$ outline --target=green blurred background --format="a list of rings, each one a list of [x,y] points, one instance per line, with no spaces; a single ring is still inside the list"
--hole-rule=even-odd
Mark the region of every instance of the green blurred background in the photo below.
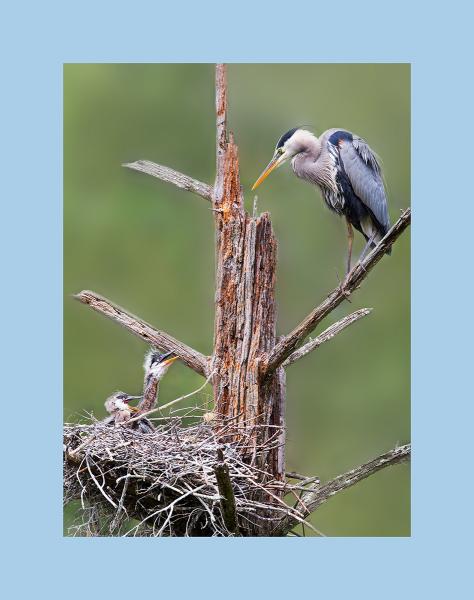
[[[115,324],[74,301],[70,295],[82,289],[93,289],[206,354],[211,353],[213,325],[214,234],[212,213],[206,201],[153,178],[121,167],[123,162],[144,158],[167,165],[208,183],[214,180],[214,65],[70,64],[64,66],[64,417],[67,422],[82,420],[88,411],[102,418],[104,399],[116,389],[140,393],[145,344]],[[374,307],[373,313],[288,369],[287,419],[288,423],[287,469],[317,475],[324,481],[410,438],[410,236],[406,233],[348,304],[341,305],[321,327],[362,306]],[[233,64],[228,66],[229,94],[229,123],[240,149],[241,181],[249,207],[253,198],[250,187],[271,156],[278,137],[292,126],[303,124],[317,134],[331,127],[347,128],[364,137],[383,160],[392,222],[410,202],[410,67],[404,64]],[[295,178],[288,164],[273,174],[259,190],[259,210],[270,210],[279,242],[278,298],[280,335],[287,332],[336,286],[344,273],[346,243],[344,222],[326,210],[318,191]],[[327,502],[312,518],[313,524],[327,536],[410,536],[410,476],[407,464],[384,470]],[[161,385],[160,401],[165,402],[199,387],[203,379],[182,365],[174,366]],[[71,523],[77,508],[69,505],[65,512],[65,528]],[[187,403],[211,401],[211,388]],[[363,246],[359,235],[356,253]]]

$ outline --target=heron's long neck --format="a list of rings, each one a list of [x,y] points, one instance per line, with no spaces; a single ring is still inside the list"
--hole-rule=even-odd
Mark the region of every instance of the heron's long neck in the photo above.
[[[321,157],[321,141],[315,136],[311,134],[306,137],[305,142],[304,150],[297,154],[295,156],[292,160],[292,167],[295,174],[301,178],[316,183],[315,177]]]
[[[149,373],[145,378],[144,385],[143,398],[138,407],[140,413],[148,412],[148,411],[153,409],[157,400],[159,389],[159,384],[160,380]]]

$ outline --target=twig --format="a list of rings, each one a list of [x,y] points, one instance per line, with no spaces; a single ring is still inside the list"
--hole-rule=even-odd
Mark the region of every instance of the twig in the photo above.
[[[198,393],[208,384],[214,374],[215,373],[211,372],[204,383],[197,389],[185,395],[179,397],[163,405],[157,407],[149,411],[136,416],[123,423],[125,427],[129,424],[133,422],[141,419],[149,415],[162,410],[169,407]]]
[[[110,504],[115,508],[117,508],[117,504],[106,494],[103,488],[100,484],[97,479],[94,475],[90,467],[89,462],[87,455],[85,457],[87,469],[92,479],[97,487],[101,493]]]
[[[347,327],[361,318],[369,314],[373,310],[370,308],[364,308],[354,312],[333,324],[314,339],[304,345],[295,351],[283,362],[282,366],[286,367],[300,359],[312,351],[320,346],[325,342],[331,340],[336,335],[342,331]]]
[[[302,495],[302,500],[307,508],[304,516],[306,517],[313,512],[322,504],[336,494],[354,485],[380,470],[387,467],[409,460],[411,453],[411,443],[403,446],[397,447],[360,466],[340,475],[324,485],[311,487]],[[286,535],[292,528],[299,523],[291,515],[283,518],[277,529],[277,535]]]
[[[226,527],[231,534],[239,535],[239,531],[234,493],[228,467],[225,462],[223,452],[221,448],[217,448],[217,452],[218,462],[214,468],[218,489],[221,497],[220,502],[223,518]]]
[[[296,349],[306,336],[314,330],[318,324],[356,289],[367,276],[371,269],[376,265],[411,222],[411,209],[407,208],[386,235],[361,263],[356,264],[343,283],[330,293],[328,297],[305,318],[291,333],[281,338],[269,355],[266,361],[262,361],[261,374],[266,377],[282,364]]]
[[[120,523],[120,514],[124,508],[124,502],[130,481],[130,465],[127,470],[127,475],[116,480],[118,484],[119,479],[125,479],[121,495],[117,509],[116,513],[110,525],[110,531],[112,534]]]
[[[66,450],[69,457],[73,457],[74,456],[81,450],[92,442],[97,436],[97,434],[92,434],[94,435],[89,436],[84,442],[77,447],[71,450],[67,449]]]
[[[92,291],[84,290],[73,297],[83,303],[90,306],[91,308],[113,320],[139,337],[149,344],[157,347],[163,350],[171,351],[178,356],[183,363],[201,375],[206,376],[208,371],[208,366],[209,362],[207,357],[168,334],[162,331],[154,329],[151,325],[135,316],[119,306],[114,304],[109,300]]]
[[[121,164],[122,166],[136,171],[142,172],[155,177],[161,180],[196,194],[210,202],[212,199],[212,187],[204,183],[194,179],[180,172],[165,166],[146,160],[139,160],[134,162]]]

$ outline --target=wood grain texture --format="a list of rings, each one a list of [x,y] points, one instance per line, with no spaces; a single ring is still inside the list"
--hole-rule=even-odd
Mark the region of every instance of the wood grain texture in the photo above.
[[[242,427],[253,428],[253,458],[257,454],[256,449],[265,445],[275,432],[274,425],[284,426],[284,372],[279,372],[264,382],[260,378],[260,359],[273,349],[276,339],[275,279],[277,256],[277,244],[268,213],[250,216],[245,210],[239,177],[238,149],[226,128],[227,118],[225,68],[218,64],[216,71],[216,157],[217,172],[214,189],[213,208],[215,220],[216,274],[214,348],[212,363],[215,411],[221,418],[233,420]],[[275,444],[259,456],[260,466],[278,480],[284,477],[284,428],[279,433],[280,448]]]
[[[159,164],[146,160],[140,160],[130,163],[125,163],[121,166],[153,176],[165,182],[171,183],[177,187],[196,194],[205,199],[211,202],[213,190],[211,186],[192,178],[180,172]]]

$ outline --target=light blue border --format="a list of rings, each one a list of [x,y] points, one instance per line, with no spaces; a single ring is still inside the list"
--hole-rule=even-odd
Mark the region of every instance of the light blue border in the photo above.
[[[471,497],[465,489],[471,473],[466,446],[472,427],[472,391],[466,376],[472,368],[472,344],[463,351],[462,338],[472,321],[472,263],[471,259],[472,171],[472,95],[468,95],[462,82],[473,75],[466,44],[472,37],[463,2],[453,1],[439,9],[436,3],[329,2],[237,3],[211,2],[96,2],[73,3],[10,3],[2,16],[2,132],[0,145],[2,172],[2,285],[4,372],[2,379],[3,401],[8,403],[1,430],[4,445],[2,471],[4,567],[11,598],[114,598],[152,596],[249,598],[294,595],[306,597],[371,598],[465,597],[467,560],[473,549],[463,549],[466,527],[472,523]],[[414,471],[413,480],[413,535],[412,539],[182,540],[63,539],[61,523],[60,451],[62,350],[61,114],[62,62],[216,62],[413,62],[413,100],[413,377]]]

